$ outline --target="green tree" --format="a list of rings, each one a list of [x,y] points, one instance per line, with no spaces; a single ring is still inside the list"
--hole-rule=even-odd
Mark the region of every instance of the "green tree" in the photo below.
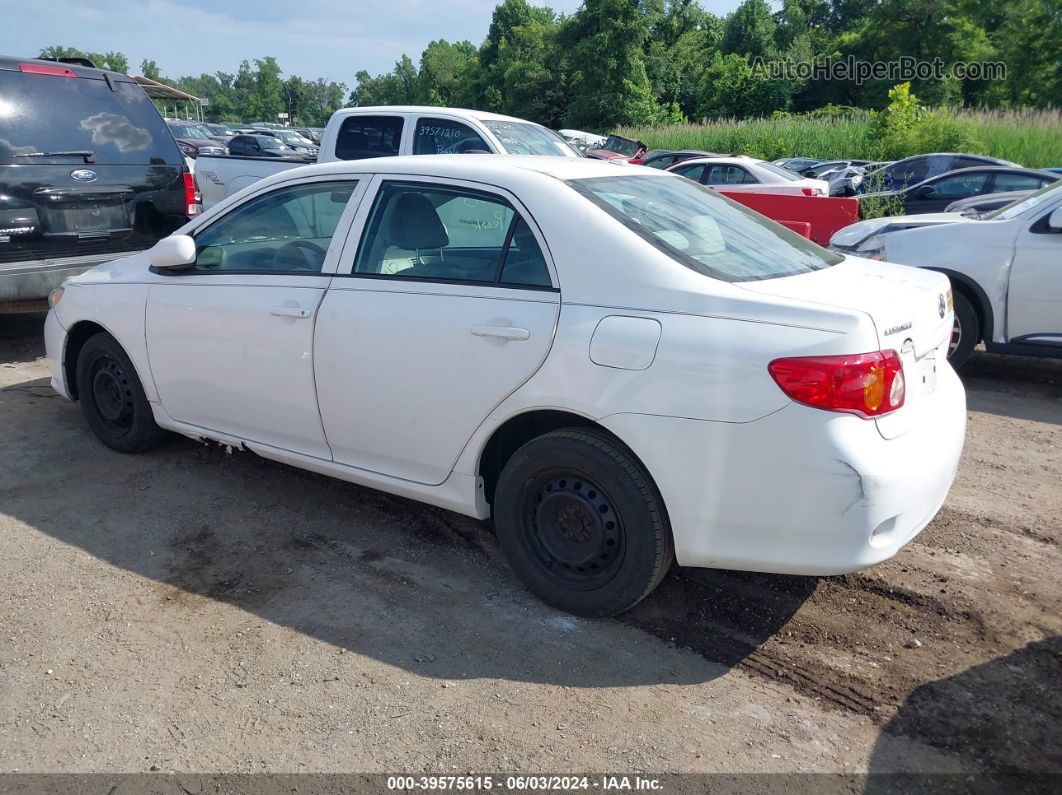
[[[721,56],[717,54],[702,76],[698,98],[697,115],[702,118],[741,118],[766,116],[777,110],[784,110],[789,106],[794,85],[787,81],[773,79],[768,75],[752,68],[746,57],[731,53]]]
[[[476,47],[469,40],[454,43],[441,39],[429,43],[421,55],[417,93],[419,102],[430,105],[458,107],[467,107],[475,104],[476,83],[478,76],[478,56]]]
[[[998,33],[1000,55],[1008,67],[1007,98],[1015,104],[1043,107],[1062,107],[1062,10],[1056,0],[1020,0],[1009,7],[1009,13]]]
[[[66,58],[87,58],[98,68],[118,72],[125,74],[129,72],[129,65],[127,57],[120,52],[110,51],[105,53],[86,51],[71,47],[57,46],[43,48],[38,57],[51,59]]]
[[[723,53],[745,55],[755,58],[767,58],[774,49],[776,24],[766,0],[746,0],[726,18],[723,27],[721,46]]]
[[[154,60],[144,59],[141,63],[140,68],[142,76],[155,81],[162,81],[162,76],[160,70],[157,64]]]
[[[637,0],[586,0],[564,29],[563,44],[571,53],[571,91],[567,114],[567,123],[574,127],[605,129],[624,124],[645,124],[660,120],[665,113],[654,100],[645,67],[644,47],[648,36],[647,23]]]

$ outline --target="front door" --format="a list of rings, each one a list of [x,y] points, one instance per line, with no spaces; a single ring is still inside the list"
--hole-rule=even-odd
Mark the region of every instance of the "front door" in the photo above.
[[[359,213],[364,230],[355,259],[341,265],[319,311],[314,354],[320,410],[327,438],[336,462],[420,483],[437,484],[445,481],[468,439],[494,408],[537,370],[551,346],[560,303],[541,240],[512,196],[452,181],[380,177],[374,200]]]
[[[1049,227],[1047,221],[1051,211],[1062,207],[1062,201],[1055,201],[1052,206],[1042,210],[1034,222],[1024,223],[1016,238],[1014,256],[1011,267],[1007,311],[1007,337],[1009,342],[1016,342],[1062,346],[1062,232]]]
[[[198,261],[184,273],[166,274],[148,290],[146,330],[150,366],[163,408],[171,418],[189,425],[320,458],[330,459],[316,403],[312,353],[315,319],[349,225],[359,191],[354,180],[328,177],[270,188],[238,205],[195,234]]]

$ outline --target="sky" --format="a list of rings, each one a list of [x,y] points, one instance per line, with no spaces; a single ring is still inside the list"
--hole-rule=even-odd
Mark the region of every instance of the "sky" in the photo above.
[[[496,0],[261,0],[31,0],[27,2],[4,2],[4,23],[0,30],[0,53],[15,56],[36,56],[44,46],[61,45],[97,52],[120,51],[127,56],[134,75],[145,58],[156,60],[164,76],[174,77],[222,71],[235,73],[241,61],[275,55],[285,75],[295,74],[308,79],[323,77],[353,86],[355,73],[364,68],[374,74],[389,71],[404,51],[417,63],[422,50],[432,39],[469,40],[479,46],[487,32]],[[560,13],[573,13],[582,0],[529,0],[535,5],[548,5]],[[702,0],[702,6],[716,14],[726,14],[738,5],[739,0]]]

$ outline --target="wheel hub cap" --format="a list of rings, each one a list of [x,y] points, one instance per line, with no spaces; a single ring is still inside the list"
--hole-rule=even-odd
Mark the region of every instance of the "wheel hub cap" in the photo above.
[[[557,566],[576,575],[590,575],[600,573],[616,561],[620,548],[620,534],[617,515],[607,496],[593,482],[575,477],[557,477],[543,484],[537,495],[533,518],[535,535],[548,565]]]

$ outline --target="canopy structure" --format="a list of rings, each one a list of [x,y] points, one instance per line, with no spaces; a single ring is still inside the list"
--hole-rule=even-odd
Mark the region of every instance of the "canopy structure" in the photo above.
[[[197,97],[179,90],[174,87],[142,76],[134,76],[134,80],[141,86],[150,98],[161,101],[165,115],[176,117],[182,115],[177,112],[179,104],[186,106],[190,105],[194,107],[195,120],[203,122],[203,107],[210,103],[207,99]],[[172,115],[170,111],[170,103],[172,103]]]

